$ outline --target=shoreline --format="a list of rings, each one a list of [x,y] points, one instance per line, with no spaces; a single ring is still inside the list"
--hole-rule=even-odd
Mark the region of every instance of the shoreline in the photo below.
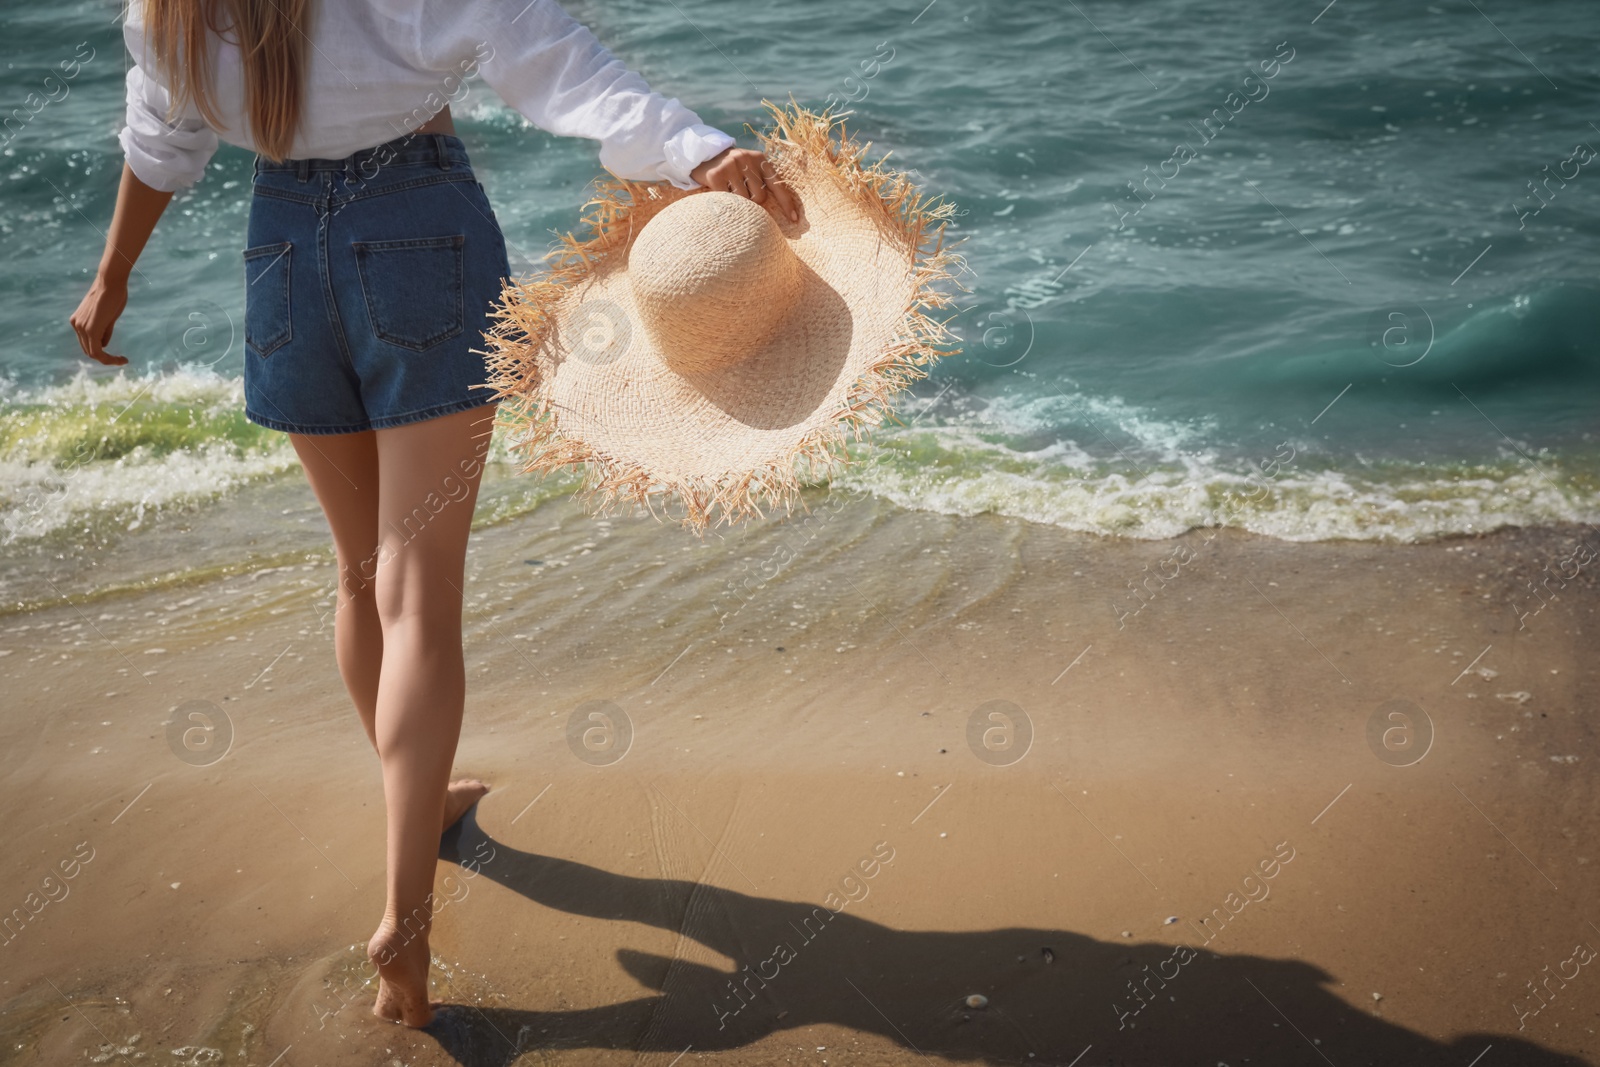
[[[143,530],[102,529],[74,537],[61,530],[42,538],[26,538],[7,544],[8,560],[0,575],[0,621],[43,610],[204,583],[279,567],[332,562],[332,546],[322,514],[298,468],[247,484],[216,500],[167,507]],[[1230,524],[1245,515],[1251,498],[1230,490],[1223,493],[1218,514],[1224,521],[1160,537],[1125,536],[1103,531],[1079,531],[1027,516],[982,512],[974,514],[910,507],[851,482],[840,488],[813,487],[804,490],[802,508],[739,527],[709,530],[703,544],[726,544],[754,536],[783,543],[756,567],[735,568],[746,583],[754,570],[774,570],[796,557],[800,546],[815,540],[828,517],[846,508],[866,507],[924,515],[950,521],[1018,523],[1090,542],[1134,546],[1174,545],[1173,553],[1186,557],[1222,537],[1256,538],[1281,545],[1370,545],[1400,548],[1476,542],[1501,536],[1539,536],[1541,532],[1572,533],[1594,528],[1578,521],[1502,526],[1486,531],[1442,532],[1420,540],[1341,538],[1296,541]],[[568,498],[577,484],[570,476],[530,479],[501,460],[487,466],[474,524],[475,538],[496,527],[559,513],[562,523],[583,511]],[[1548,578],[1570,581],[1600,558],[1600,535],[1548,562],[1572,567]],[[673,523],[626,511],[601,518],[606,523],[652,523],[665,538],[691,537]],[[1258,494],[1271,491],[1281,470],[1274,467],[1265,483],[1240,482]],[[1188,559],[1173,559],[1159,561],[1180,571]],[[1130,608],[1141,602],[1137,591],[1124,595]],[[181,570],[170,567],[174,557],[189,562]],[[1174,578],[1157,571],[1158,586]],[[737,581],[729,594],[737,607]]]

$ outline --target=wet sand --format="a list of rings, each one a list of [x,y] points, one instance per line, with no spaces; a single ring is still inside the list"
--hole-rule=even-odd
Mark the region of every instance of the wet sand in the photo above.
[[[1590,564],[1535,615],[1525,584],[1572,553],[1584,529],[1516,531],[1420,546],[1283,542],[1209,531],[1166,542],[1114,542],[999,518],[957,519],[817,496],[812,516],[700,541],[647,519],[592,520],[559,503],[477,534],[467,567],[469,703],[457,770],[492,781],[495,790],[443,844],[436,934],[441,1018],[423,1033],[375,1021],[360,950],[382,911],[382,806],[377,766],[332,665],[330,566],[314,520],[275,565],[41,607],[0,617],[5,911],[13,910],[0,968],[0,1062],[319,1064],[554,1063],[902,1064],[920,1060],[1056,1064],[1600,1064],[1596,837],[1596,581]],[[221,550],[199,522],[166,550],[198,559]],[[285,498],[281,521],[300,524],[307,501]]]

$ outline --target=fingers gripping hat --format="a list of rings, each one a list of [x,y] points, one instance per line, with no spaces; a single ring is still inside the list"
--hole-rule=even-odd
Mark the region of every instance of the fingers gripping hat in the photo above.
[[[924,374],[927,363],[950,352],[946,327],[927,313],[951,303],[938,289],[957,257],[944,247],[943,230],[954,206],[927,202],[905,174],[860,163],[866,148],[845,137],[841,120],[790,103],[789,109],[768,103],[776,128],[759,137],[770,162],[802,202],[798,224],[736,194],[606,179],[590,203],[585,237],[562,237],[547,273],[505,287],[488,339],[488,365],[525,472],[578,466],[585,476],[581,493],[601,508],[626,500],[664,511],[692,529],[758,516],[764,506],[791,509],[803,482],[825,477],[845,461],[844,440],[881,423],[893,395]]]

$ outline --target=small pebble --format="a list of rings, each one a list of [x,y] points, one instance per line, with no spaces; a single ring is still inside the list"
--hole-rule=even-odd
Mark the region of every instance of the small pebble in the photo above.
[[[1375,992],[1371,994],[1372,998],[1375,1002],[1381,1001],[1382,997],[1380,993]]]
[[[1180,919],[1176,916],[1169,916],[1164,921],[1164,925],[1169,925],[1177,923]]]
[[[1125,938],[1131,938],[1131,932],[1125,930],[1121,932],[1121,936]]]
[[[965,1002],[968,1007],[974,1009],[982,1009],[986,1007],[988,1003],[988,998],[981,994],[974,994],[967,997]]]

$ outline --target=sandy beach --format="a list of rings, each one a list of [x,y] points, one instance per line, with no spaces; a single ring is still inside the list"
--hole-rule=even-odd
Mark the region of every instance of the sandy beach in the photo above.
[[[1586,568],[1536,614],[1510,606],[1545,564],[1569,556],[1587,531],[1576,526],[1411,545],[1282,542],[1218,530],[1155,543],[1099,539],[1011,519],[914,513],[868,498],[812,496],[811,514],[701,541],[644,517],[597,523],[563,501],[479,532],[467,561],[469,704],[457,770],[490,780],[494,792],[442,844],[434,945],[442,1012],[426,1032],[375,1021],[362,946],[382,908],[382,804],[377,765],[337,679],[331,649],[331,568],[309,496],[286,482],[163,527],[164,551],[202,563],[219,525],[271,498],[282,524],[303,526],[302,556],[259,567],[33,607],[2,620],[7,920],[0,1017],[4,1063],[494,1064],[565,1063],[895,1064],[919,1061],[1061,1064],[1596,1064],[1594,782],[1595,575]]]

